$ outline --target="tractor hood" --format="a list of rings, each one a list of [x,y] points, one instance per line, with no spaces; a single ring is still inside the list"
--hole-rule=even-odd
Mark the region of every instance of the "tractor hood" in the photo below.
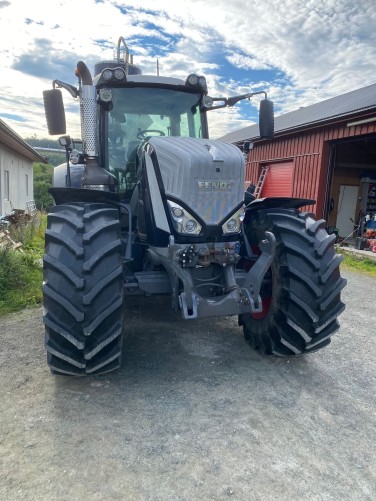
[[[148,150],[153,162],[157,175],[162,181],[162,190],[167,197],[179,203],[180,201],[194,211],[206,224],[213,225],[219,224],[223,219],[242,203],[244,199],[245,163],[242,153],[236,146],[212,140],[181,137],[153,137],[148,141],[152,148]]]

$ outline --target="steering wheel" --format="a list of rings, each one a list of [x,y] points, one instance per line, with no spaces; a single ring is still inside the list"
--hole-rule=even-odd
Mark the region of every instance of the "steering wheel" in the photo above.
[[[146,130],[138,129],[137,138],[141,140],[147,139],[146,138],[154,135],[155,134],[159,135],[159,137],[164,136],[165,136],[165,133],[163,131],[156,129],[150,129]]]

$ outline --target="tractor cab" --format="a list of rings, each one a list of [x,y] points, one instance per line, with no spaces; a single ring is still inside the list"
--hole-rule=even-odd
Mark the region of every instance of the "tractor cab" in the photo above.
[[[170,78],[156,77],[145,77],[137,75],[128,77],[123,86],[111,87],[107,86],[99,88],[98,92],[99,100],[99,127],[101,131],[99,143],[99,163],[117,178],[119,193],[132,190],[139,179],[140,171],[138,163],[138,153],[140,146],[144,144],[152,137],[179,137],[206,138],[208,134],[205,108],[203,104],[204,93],[202,87],[193,88],[186,85],[184,81]]]
[[[105,191],[114,191],[120,194],[130,193],[138,182],[141,168],[138,164],[138,151],[152,136],[167,137],[183,137],[199,139],[208,139],[207,111],[234,105],[241,100],[250,98],[256,94],[264,94],[264,98],[260,103],[260,114],[259,118],[260,136],[266,138],[272,138],[274,126],[273,103],[268,100],[265,91],[253,92],[237,96],[213,98],[209,96],[205,77],[191,73],[185,80],[157,75],[142,75],[140,69],[135,66],[124,39],[120,37],[117,48],[117,57],[113,60],[100,62],[94,66],[94,79],[83,61],[77,63],[76,75],[79,82],[79,88],[58,80],[53,80],[53,89],[43,92],[48,127],[50,135],[65,134],[66,130],[64,106],[60,89],[64,88],[75,98],[80,98],[82,149],[81,155],[71,151],[71,139],[65,135],[64,139],[68,160],[66,168],[55,169],[54,187],[77,188]]]

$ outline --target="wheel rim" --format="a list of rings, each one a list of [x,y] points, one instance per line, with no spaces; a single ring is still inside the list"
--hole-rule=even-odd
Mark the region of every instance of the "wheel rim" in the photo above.
[[[272,296],[262,297],[262,302],[263,310],[260,312],[252,312],[251,315],[254,319],[259,320],[260,320],[266,317],[269,313],[272,301]]]

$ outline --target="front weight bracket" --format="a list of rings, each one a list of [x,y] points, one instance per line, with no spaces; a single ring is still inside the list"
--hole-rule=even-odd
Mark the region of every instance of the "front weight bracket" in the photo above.
[[[262,311],[262,303],[260,295],[261,284],[275,256],[276,238],[272,232],[266,231],[265,234],[265,239],[260,241],[259,246],[261,253],[257,260],[250,270],[249,270],[245,279],[243,287],[250,291],[252,300],[251,303],[254,312],[258,312]]]

